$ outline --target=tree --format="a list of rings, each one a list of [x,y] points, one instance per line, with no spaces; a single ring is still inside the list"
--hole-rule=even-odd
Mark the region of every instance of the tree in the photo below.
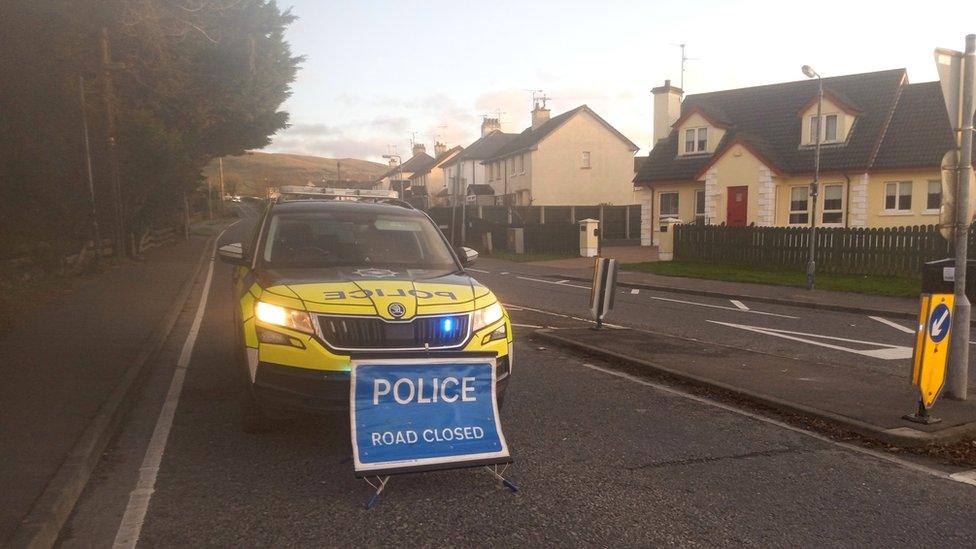
[[[79,77],[85,77],[94,171],[98,182],[97,198],[101,218],[110,219],[112,199],[99,42],[103,27],[109,33],[112,60],[121,65],[111,71],[120,178],[126,225],[133,228],[168,217],[182,202],[181,196],[200,185],[202,169],[210,159],[266,146],[275,132],[287,126],[287,113],[278,110],[290,92],[301,58],[292,55],[283,33],[295,17],[269,0],[6,0],[0,8],[0,94],[4,108],[0,129],[0,234],[17,241],[64,243],[67,236],[86,236],[89,223],[84,149],[82,144]]]

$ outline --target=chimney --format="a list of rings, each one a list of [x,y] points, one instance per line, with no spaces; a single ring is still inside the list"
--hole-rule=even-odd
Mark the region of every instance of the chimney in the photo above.
[[[654,98],[653,127],[653,142],[655,145],[661,140],[667,138],[671,131],[671,127],[678,118],[680,114],[680,105],[683,92],[680,88],[671,85],[671,80],[666,80],[663,86],[653,88],[651,92]]]
[[[532,130],[536,129],[550,119],[550,110],[545,107],[545,101],[536,102],[531,114],[532,122]]]
[[[425,145],[421,143],[414,143],[412,149],[412,156],[416,156],[422,153],[425,153],[426,151]]]
[[[446,152],[447,148],[445,144],[440,142],[435,141],[435,145],[434,149],[435,157],[441,156]]]
[[[481,127],[481,135],[482,137],[494,131],[501,131],[500,120],[498,117],[492,118],[485,116],[483,120]]]
[[[394,167],[398,165],[397,157],[390,155],[389,160],[388,162],[390,167]],[[388,155],[383,155],[386,156]]]

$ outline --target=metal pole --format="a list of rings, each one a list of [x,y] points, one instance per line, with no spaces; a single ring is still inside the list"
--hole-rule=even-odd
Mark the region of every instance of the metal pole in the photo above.
[[[810,185],[811,209],[809,255],[807,269],[807,289],[811,291],[814,287],[816,266],[815,261],[816,231],[816,220],[817,202],[819,182],[821,137],[823,88],[822,83],[822,78],[818,75],[818,100],[815,135],[815,171],[814,178]]]
[[[87,111],[84,90],[84,77],[79,76],[79,88],[80,102],[83,126],[83,131],[86,160],[91,215],[92,231],[96,254],[94,262],[96,270],[100,264],[102,253],[102,246],[98,222],[93,177],[90,146],[87,118]]]
[[[962,111],[961,136],[956,140],[960,147],[958,187],[956,196],[957,208],[955,239],[955,284],[954,288],[955,308],[952,322],[946,390],[947,397],[958,400],[967,400],[968,385],[969,351],[971,305],[966,294],[966,276],[969,234],[969,198],[973,160],[972,156],[973,140],[973,113],[974,100],[973,75],[976,70],[976,34],[966,35],[966,44],[962,75],[963,85],[961,101]]]

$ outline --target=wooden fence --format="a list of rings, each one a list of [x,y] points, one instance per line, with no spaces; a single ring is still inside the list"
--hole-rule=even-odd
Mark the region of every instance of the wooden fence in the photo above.
[[[934,225],[892,228],[818,228],[816,232],[815,260],[818,272],[906,276],[918,276],[923,262],[944,258],[949,253],[948,244]],[[810,237],[809,229],[800,227],[737,227],[689,224],[675,226],[674,241],[674,259],[681,260],[804,269],[808,260]],[[970,233],[970,254],[972,254],[974,238]]]

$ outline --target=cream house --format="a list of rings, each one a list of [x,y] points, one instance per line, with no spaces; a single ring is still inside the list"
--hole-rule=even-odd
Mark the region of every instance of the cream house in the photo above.
[[[452,205],[451,197],[477,196],[481,203],[494,203],[485,192],[490,189],[494,193],[493,188],[488,185],[488,168],[483,161],[494,156],[501,148],[518,136],[518,134],[502,132],[499,118],[485,116],[482,121],[480,137],[459,153],[441,164],[441,168],[446,187],[443,191],[437,193],[439,205]],[[471,189],[476,189],[478,193],[473,193]]]
[[[425,208],[431,205],[435,205],[438,197],[447,193],[442,165],[451,160],[461,152],[462,148],[458,146],[449,149],[442,143],[436,141],[434,149],[435,156],[412,165],[412,173],[408,176],[409,186],[405,196],[412,204],[421,208]]]
[[[817,118],[817,81],[809,80],[690,95],[681,101],[682,91],[669,83],[654,89],[654,146],[633,181],[642,187],[642,245],[656,243],[662,219],[734,225],[781,226],[809,226],[812,217],[809,184],[812,180],[817,127],[821,133],[821,186],[816,201],[816,225],[830,227],[888,227],[937,223],[941,200],[940,165],[943,154],[954,146],[938,82],[909,84],[905,69],[823,78],[824,96],[819,125]]]
[[[409,186],[411,176],[417,171],[432,162],[434,158],[427,154],[425,145],[419,143],[415,143],[412,148],[412,156],[406,161],[399,165],[396,159],[390,159],[390,169],[378,178],[373,184],[374,189],[386,190],[405,191]]]
[[[532,125],[514,137],[482,161],[487,170],[487,182],[494,190],[501,203],[517,205],[597,205],[602,204],[623,205],[636,203],[633,181],[634,153],[639,149],[636,145],[585,105],[551,118],[543,100],[538,100],[532,112]]]

